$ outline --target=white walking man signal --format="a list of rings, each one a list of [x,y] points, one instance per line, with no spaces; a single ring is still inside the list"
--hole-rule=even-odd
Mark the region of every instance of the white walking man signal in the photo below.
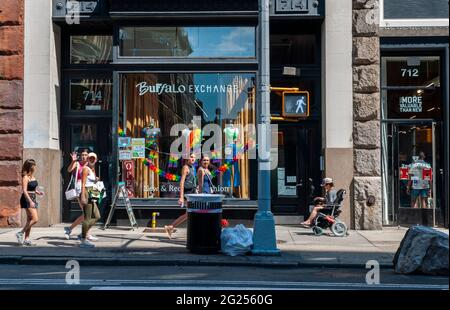
[[[299,113],[300,109],[301,111],[300,113],[303,114],[305,113],[306,103],[303,97],[299,99],[296,102],[296,114],[300,114]]]

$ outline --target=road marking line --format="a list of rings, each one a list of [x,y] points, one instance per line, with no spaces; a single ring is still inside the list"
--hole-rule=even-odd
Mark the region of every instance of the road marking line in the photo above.
[[[449,285],[421,284],[400,284],[390,283],[369,285],[365,283],[358,283],[352,282],[348,283],[342,282],[292,282],[270,281],[226,281],[204,280],[115,280],[81,279],[79,285],[86,286],[98,286],[102,287],[109,286],[117,286],[134,284],[135,285],[140,285],[163,286],[167,288],[172,287],[176,288],[185,286],[194,289],[194,287],[220,286],[221,287],[257,287],[274,289],[278,288],[293,288],[312,287],[325,288],[329,287],[336,288],[380,288],[403,289],[426,289],[449,290]],[[22,284],[25,285],[69,285],[62,279],[0,279],[0,285]]]

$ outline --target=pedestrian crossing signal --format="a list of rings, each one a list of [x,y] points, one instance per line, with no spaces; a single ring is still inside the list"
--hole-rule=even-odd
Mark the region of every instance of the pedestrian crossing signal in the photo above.
[[[305,91],[284,91],[282,98],[282,116],[285,117],[299,117],[299,118],[303,117],[305,118],[309,116],[310,110],[310,103],[309,92]]]

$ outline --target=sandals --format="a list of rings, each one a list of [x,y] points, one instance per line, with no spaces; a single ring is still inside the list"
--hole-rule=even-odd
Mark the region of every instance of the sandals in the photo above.
[[[300,223],[300,227],[301,226],[305,228],[311,228],[311,224]]]

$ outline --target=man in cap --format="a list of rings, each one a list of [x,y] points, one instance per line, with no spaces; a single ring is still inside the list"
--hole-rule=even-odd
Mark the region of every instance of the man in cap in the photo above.
[[[332,178],[327,177],[322,180],[321,186],[325,188],[325,197],[318,197],[314,198],[314,203],[315,201],[316,205],[313,209],[309,217],[306,221],[305,221],[300,224],[304,226],[310,227],[313,221],[316,217],[318,212],[321,210],[325,208],[324,204],[333,204],[337,197],[337,193],[335,189],[334,188],[334,184]]]

